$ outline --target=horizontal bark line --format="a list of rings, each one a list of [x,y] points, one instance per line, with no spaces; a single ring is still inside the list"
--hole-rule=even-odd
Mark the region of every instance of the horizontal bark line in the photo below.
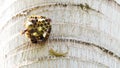
[[[116,3],[118,2],[115,2],[114,0],[106,0],[105,2],[108,2],[112,7],[113,5],[117,5],[118,6]],[[51,3],[51,2],[48,2],[48,3]],[[21,11],[24,11],[25,9]],[[0,30],[2,30],[1,28]],[[65,2],[68,3],[68,2]],[[29,2],[29,1],[28,2]],[[104,2],[104,1],[103,1]],[[64,3],[64,2],[63,2]],[[81,3],[81,2],[80,3]],[[76,3],[75,3],[76,4]],[[98,9],[97,10],[98,10]],[[99,12],[99,11],[98,11]],[[16,14],[17,14],[17,13]],[[14,15],[13,15],[14,16]],[[12,17],[12,16],[11,17]]]
[[[107,0],[108,2],[108,4],[109,2],[112,7],[113,5],[117,7],[119,8],[115,8],[115,9],[119,11],[120,11],[119,9],[120,9],[120,5],[117,1],[113,0]]]
[[[63,41],[67,41],[65,40],[78,43],[83,44],[89,46],[89,45],[92,46],[96,47],[103,51],[105,53],[117,58],[120,60],[120,57],[111,51],[105,48],[100,46],[93,43],[88,42],[75,39],[69,39],[65,38],[67,39],[64,38],[64,39],[56,37],[56,38],[51,39],[54,40],[56,40],[56,42],[58,38],[59,40]]]
[[[15,40],[17,40],[16,38],[16,36],[19,36],[21,38],[21,36],[18,34],[15,35],[15,37],[13,37],[9,39],[14,39],[14,40],[9,40],[10,42],[14,42]],[[12,43],[11,46],[8,46],[8,44],[5,44],[6,46],[10,47],[14,45]],[[14,48],[11,49],[11,50],[8,51],[7,54],[12,51],[12,49],[14,50]],[[54,37],[54,34],[53,35],[51,35],[51,38]],[[108,36],[108,39],[113,39],[111,38],[107,35]],[[96,42],[93,41],[90,41],[97,44]],[[72,37],[72,38],[78,38],[79,36],[78,37]],[[113,51],[115,53],[115,51],[114,50],[110,50]],[[91,31],[89,29],[86,30]],[[104,37],[103,34],[102,37]],[[105,34],[105,37],[107,38]],[[71,37],[71,36],[68,36],[68,37]],[[98,45],[100,45],[99,42]],[[107,48],[107,47],[104,47],[104,48]],[[114,46],[114,44],[112,44]],[[98,34],[99,32],[97,33]],[[109,44],[106,44],[109,45]],[[64,36],[63,37],[64,38]],[[102,38],[102,39],[104,39]],[[109,43],[111,43],[109,42]],[[117,54],[119,56],[119,55]],[[59,36],[58,37],[59,37]],[[14,38],[15,38],[15,39]],[[18,39],[19,40],[19,39]],[[115,42],[116,43],[116,42]],[[10,43],[9,43],[10,44]],[[111,47],[112,47],[112,46]],[[109,49],[108,49],[109,50]]]
[[[117,7],[119,7],[119,8],[116,8],[116,9],[119,9],[120,8],[120,4],[116,0],[106,0],[106,2],[110,2],[110,4],[111,6],[116,5]],[[10,5],[8,8],[6,8],[7,9],[10,8],[14,3],[16,3],[17,1],[14,1],[13,4]],[[4,12],[7,10],[3,11]],[[103,1],[104,1],[104,0]],[[18,1],[19,2],[19,1]]]
[[[79,40],[78,39],[64,38],[56,37],[52,37],[54,38],[51,38],[47,41],[63,41],[61,42],[67,41],[76,43],[85,45],[89,47],[90,46],[96,47],[102,51],[103,53],[108,54],[113,57],[119,60],[120,62],[120,57],[111,51],[105,48],[100,46],[93,43],[88,42]],[[6,58],[10,57],[11,54],[11,56],[15,55],[15,53],[19,52],[20,51],[24,52],[25,51],[30,50],[28,49],[32,50],[30,48],[37,46],[36,45],[36,44],[33,44],[29,42],[28,42],[26,43],[25,43],[11,51],[5,55]],[[37,44],[38,47],[39,45],[41,47],[42,44],[46,44],[44,43],[40,44]],[[32,48],[34,49],[36,48]],[[23,49],[24,49],[24,50],[23,51]],[[12,55],[12,54],[13,54],[14,55]]]
[[[70,25],[71,26],[71,25],[75,27],[80,27],[80,28],[86,29],[86,30],[93,30],[94,31],[100,32],[106,34],[108,37],[112,37],[113,39],[117,39],[118,40],[117,38],[115,38],[114,36],[111,36],[109,33],[104,32],[102,30],[94,29],[93,27],[88,27],[88,28],[86,28],[87,26],[85,27],[85,26],[82,26],[82,24],[79,24],[79,23],[72,23],[72,22],[69,22],[69,23],[51,23],[52,26],[56,26],[56,25],[59,25],[60,27],[65,26],[66,27]],[[11,30],[8,30],[6,29],[7,31],[4,31],[5,32],[11,31],[12,32],[13,30],[10,29],[10,27],[7,28]],[[9,34],[9,35],[11,35],[12,38],[12,35],[14,36],[15,35],[16,36],[16,34]],[[23,31],[21,30],[21,31],[18,31],[19,33],[17,35],[20,34],[21,31]],[[11,27],[14,27],[14,26],[11,26]],[[74,30],[74,29],[73,30]],[[4,35],[4,34],[3,34]],[[7,34],[8,35],[8,34]]]
[[[12,19],[20,16],[25,16],[32,11],[33,11],[42,7],[55,7],[59,6],[64,7],[70,6],[81,7],[82,2],[81,4],[70,4],[58,3],[54,3],[56,4],[51,4],[42,6],[38,6],[25,10],[20,13],[15,15],[15,16],[12,17]],[[101,14],[103,14],[101,12],[90,7],[90,8],[87,9],[92,10]]]
[[[17,66],[17,67],[21,67],[28,66],[28,65],[40,62],[47,60],[51,60],[49,61],[56,60],[60,60],[58,59],[67,60],[72,60],[80,62],[87,62],[95,64],[98,64],[108,68],[109,66],[106,65],[97,61],[90,60],[86,60],[73,56],[62,57],[48,56],[44,56],[36,59],[30,59],[26,61],[28,62],[25,61],[21,63],[18,65]]]
[[[111,44],[111,45],[119,45],[119,42],[118,42],[119,40],[117,40],[116,38],[109,36],[109,34],[103,33],[96,30],[94,29],[90,29],[90,28],[84,28],[84,27],[80,26],[81,29],[84,29],[85,32],[86,30],[91,31],[87,33],[91,33],[92,32],[93,34],[91,34],[92,36],[95,35],[97,37],[96,40],[98,40],[99,41],[99,38],[104,39],[105,38],[106,39],[107,38],[107,40],[106,41],[108,41],[108,44],[106,44],[103,42],[103,45],[105,44],[105,45],[110,45]],[[20,33],[18,33],[13,36],[10,37],[11,38],[6,40],[6,42],[3,42],[7,44],[3,44],[7,46],[9,44],[10,46],[7,47],[10,47],[13,46],[13,44],[10,44],[11,42],[14,42],[15,40],[19,40],[20,38],[23,38],[25,36],[21,37]],[[72,31],[73,33],[71,35],[68,35],[69,33],[72,33],[70,32],[68,33],[68,34],[66,33],[66,35],[62,35],[62,34],[57,34],[53,32],[53,33],[51,33],[51,36],[50,36],[51,38],[55,36],[62,37],[64,38],[65,36],[67,36],[67,37],[71,37],[71,35],[74,35],[74,31]],[[77,34],[77,36],[71,38],[79,38],[79,36],[80,34]],[[113,42],[117,43],[117,44],[111,43],[112,41],[109,40],[113,39]],[[83,32],[81,31],[82,34],[86,34]],[[93,42],[97,44],[95,41],[90,41]],[[99,37],[99,35],[98,34],[100,34],[101,37]],[[74,28],[71,29],[69,30],[73,30]],[[80,39],[82,35],[80,36]],[[86,40],[86,39],[83,39],[83,40]],[[100,43],[98,43],[98,46]],[[60,30],[57,31],[59,32]],[[91,37],[89,39],[91,38],[92,39]],[[11,48],[14,49],[14,48]],[[96,33],[94,34],[94,33]],[[20,37],[18,38],[18,37]],[[94,37],[93,38],[94,39]],[[21,44],[23,44],[21,43]],[[12,51],[10,50],[10,51]],[[75,25],[75,24],[74,24]],[[79,26],[79,25],[78,26]],[[66,30],[67,31],[67,30]],[[89,35],[89,34],[88,34]],[[97,36],[96,35],[97,35]],[[89,37],[89,36],[88,36]],[[17,38],[16,38],[17,37]],[[101,37],[102,37],[102,38]],[[102,42],[102,41],[101,41]],[[106,47],[107,48],[107,47]],[[116,49],[116,48],[115,48]],[[8,51],[9,52],[9,51]]]
[[[77,7],[75,6],[80,7],[81,4],[68,4],[58,3],[54,3],[56,4],[51,4],[42,6],[38,6],[25,10],[20,13],[16,14],[15,16],[11,17],[11,19],[7,21],[7,22],[0,30],[1,31],[3,31],[6,26],[8,26],[8,22],[13,19],[18,18],[16,17],[26,16],[32,11],[33,11],[42,7],[53,7],[60,6],[65,7],[69,6],[73,6]],[[87,11],[90,10],[94,11],[103,15],[104,14],[99,11],[95,9],[91,8],[90,8],[88,9],[87,10]],[[81,8],[81,10],[82,10],[82,9]],[[83,9],[83,11],[84,11],[84,10]],[[85,12],[86,12],[86,11],[85,10]],[[89,13],[89,12],[88,11],[88,13]]]

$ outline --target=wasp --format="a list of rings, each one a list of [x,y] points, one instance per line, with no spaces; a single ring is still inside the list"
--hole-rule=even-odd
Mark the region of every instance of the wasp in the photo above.
[[[50,34],[51,30],[51,23],[50,25],[51,19],[44,17],[46,16],[41,16],[33,15],[29,17],[28,16],[27,20],[24,25],[26,29],[23,31],[22,30],[22,34],[25,34],[26,37],[30,39],[32,43],[38,43],[40,41],[46,41],[48,38]]]

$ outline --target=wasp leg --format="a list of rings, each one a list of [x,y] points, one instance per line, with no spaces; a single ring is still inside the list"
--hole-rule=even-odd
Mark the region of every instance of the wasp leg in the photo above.
[[[28,30],[26,28],[25,30],[20,33],[23,34]]]

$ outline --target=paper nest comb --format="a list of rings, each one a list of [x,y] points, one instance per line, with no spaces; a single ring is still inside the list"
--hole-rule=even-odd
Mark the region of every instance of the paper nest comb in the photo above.
[[[39,16],[36,15],[28,17],[27,21],[26,21],[24,26],[25,26],[26,29],[21,33],[26,35],[25,36],[29,38],[30,39],[32,43],[36,43],[40,42],[45,41],[47,40],[50,34],[51,30],[51,24],[50,26],[51,19],[47,18],[43,16]]]

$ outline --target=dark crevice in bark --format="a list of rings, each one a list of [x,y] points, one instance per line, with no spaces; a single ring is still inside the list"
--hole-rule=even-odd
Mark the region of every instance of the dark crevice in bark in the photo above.
[[[12,19],[22,16],[26,16],[27,14],[28,13],[33,10],[39,8],[41,6],[36,6],[36,7],[25,10],[24,11],[20,13],[15,15],[15,16],[12,17]],[[114,0],[107,0],[105,1],[110,2],[110,5],[116,5],[116,7],[119,7],[115,9],[120,11],[119,8],[120,10],[120,4],[118,3]],[[63,7],[67,7],[69,5],[67,4],[58,3],[54,5],[57,5],[55,6],[62,5]],[[96,12],[101,13],[104,14],[98,10],[91,8],[93,10],[98,11]],[[80,4],[71,4],[75,6],[80,6]],[[5,27],[2,27],[0,30],[2,31]],[[52,5],[49,5],[50,8]],[[7,24],[4,25],[7,26],[8,22]],[[10,18],[9,22],[11,20]],[[86,4],[87,4],[87,3],[86,2]],[[46,4],[46,6],[47,6],[47,5]]]
[[[65,42],[66,41],[66,42],[69,41],[69,42],[79,43],[79,44],[82,44],[89,47],[90,46],[96,47],[101,50],[102,52],[107,54],[117,59],[120,60],[120,57],[111,51],[105,48],[100,46],[100,45],[97,45],[93,43],[87,42],[86,41],[82,41],[78,39],[72,39],[70,38],[68,39],[68,38],[53,37],[53,38],[50,38],[49,42],[54,41],[58,42],[58,41]],[[14,54],[14,53],[21,51],[21,50],[34,49],[35,48],[41,47],[41,46],[44,47],[44,46],[46,43],[32,44],[31,42],[27,42],[27,43],[25,43],[19,46],[20,46],[8,52],[10,52],[5,55],[7,59],[7,56]],[[49,43],[47,43],[48,45]],[[48,41],[47,41],[48,42]]]
[[[44,8],[45,7],[53,7],[60,6],[64,7],[71,6],[80,7],[81,9],[82,10],[88,13],[89,13],[89,10],[91,10],[101,14],[104,14],[99,11],[90,7],[87,3],[81,4],[83,3],[79,4],[67,4],[59,3],[55,3],[57,4],[53,4],[42,6],[38,6],[25,10],[18,14],[17,14],[11,18],[8,22],[14,19],[18,18],[22,16],[26,16],[25,17],[32,11],[34,11],[42,7]],[[0,30],[3,31],[5,27],[9,25],[7,22],[4,26],[4,28],[3,26]]]
[[[92,10],[101,14],[103,14],[101,12],[97,10],[92,8],[86,3],[82,4],[83,3],[79,4],[67,4],[59,3],[55,3],[57,4],[53,4],[42,6],[36,6],[36,7],[25,10],[24,11],[20,13],[15,16],[12,17],[12,19],[17,18],[15,17],[26,16],[28,14],[32,11],[33,11],[42,7],[51,7],[54,6],[52,7],[56,6],[54,7],[59,6],[65,7],[70,6],[74,6],[79,7],[83,10],[85,11]]]
[[[120,60],[120,57],[111,51],[103,47],[102,47],[99,45],[92,43],[84,41],[72,39],[64,39],[64,40],[68,40],[72,42],[79,43],[89,46],[93,46],[98,48],[104,52],[104,53],[109,54],[109,55],[114,57]],[[61,40],[62,42],[63,39],[60,38],[59,40]],[[53,40],[57,40],[58,39],[53,39]]]
[[[47,60],[57,60],[61,59],[68,60],[74,60],[74,61],[87,62],[91,63],[95,64],[93,63],[98,64],[107,68],[109,68],[109,66],[103,63],[93,60],[83,60],[80,58],[73,56],[62,57],[48,56],[42,56],[44,57],[40,57],[36,59],[37,58],[31,59],[27,59],[27,61],[30,61],[25,64],[24,62],[27,62],[25,61],[21,62],[24,64],[21,64],[17,67],[21,68],[35,63],[41,62]]]
[[[119,8],[120,10],[120,5],[117,1],[113,0],[108,0],[108,2],[112,3],[109,5],[116,5],[118,7],[115,9],[120,11]]]

